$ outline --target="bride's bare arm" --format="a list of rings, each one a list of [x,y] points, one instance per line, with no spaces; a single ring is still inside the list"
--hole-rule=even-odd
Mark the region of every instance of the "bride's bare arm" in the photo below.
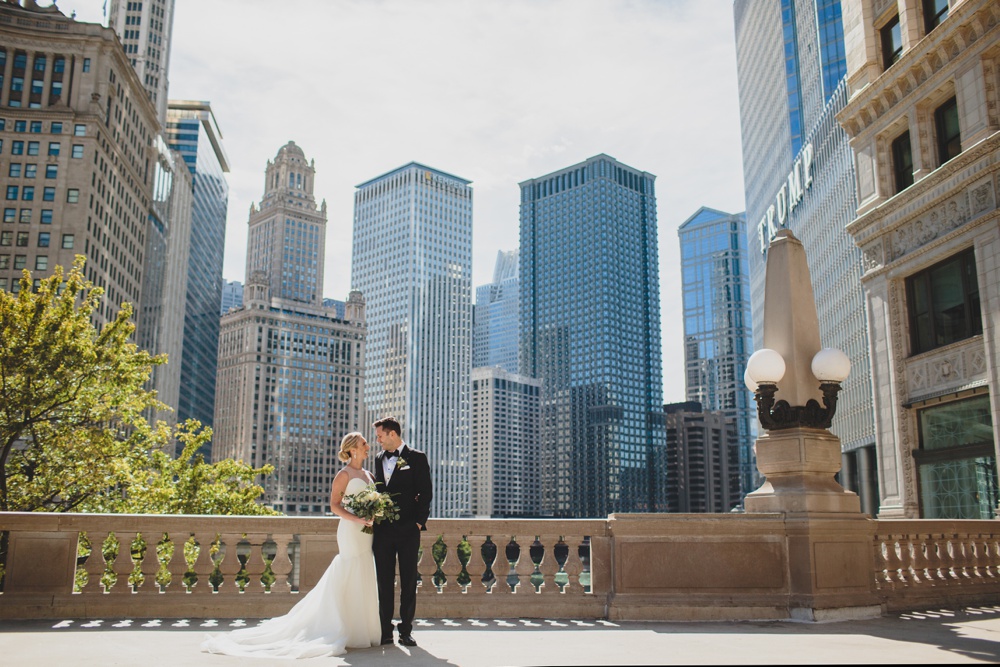
[[[330,504],[332,512],[342,519],[352,522],[364,525],[372,525],[371,520],[365,520],[356,516],[347,510],[343,505],[343,500],[350,477],[343,469],[335,475],[332,486],[331,493]]]

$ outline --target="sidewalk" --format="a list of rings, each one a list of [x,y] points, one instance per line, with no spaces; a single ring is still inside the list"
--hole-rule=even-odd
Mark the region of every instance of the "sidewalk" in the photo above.
[[[604,621],[535,621],[508,619],[419,620],[413,633],[420,645],[414,650],[398,646],[353,650],[338,658],[318,658],[298,663],[308,665],[460,665],[464,667],[504,665],[675,664],[895,664],[1000,662],[1000,606],[900,614],[872,620],[821,624],[785,622],[641,623],[612,623]],[[186,620],[139,621],[99,620],[0,622],[0,654],[5,665],[55,666],[142,665],[180,665],[224,667],[247,664],[256,667],[295,664],[289,661],[240,659],[200,653],[198,647],[204,632],[224,630],[242,621]]]

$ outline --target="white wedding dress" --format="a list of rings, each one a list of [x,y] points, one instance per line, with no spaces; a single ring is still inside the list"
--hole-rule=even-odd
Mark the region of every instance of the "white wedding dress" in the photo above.
[[[362,533],[363,525],[341,519],[337,532],[339,552],[315,587],[304,596],[286,615],[270,619],[256,626],[208,636],[201,646],[202,651],[242,657],[303,658],[341,655],[349,648],[366,648],[380,645],[381,634],[376,577],[372,549],[372,536]],[[361,478],[349,480],[345,494],[357,493],[367,485]]]

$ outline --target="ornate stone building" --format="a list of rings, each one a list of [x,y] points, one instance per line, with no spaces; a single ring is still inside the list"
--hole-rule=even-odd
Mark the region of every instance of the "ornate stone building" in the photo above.
[[[1000,185],[1000,2],[988,0],[847,0],[843,4],[850,101],[837,117],[849,135],[856,160],[858,211],[848,230],[862,251],[864,289],[869,324],[880,492],[880,517],[994,518],[998,502],[996,472],[1000,393],[1000,215],[997,210],[997,190]]]
[[[366,331],[364,301],[360,292],[352,291],[345,305],[343,318],[337,318],[336,308],[323,305],[322,293],[327,208],[325,201],[317,208],[313,194],[314,168],[294,142],[287,143],[267,166],[265,192],[259,207],[251,204],[243,305],[222,316],[215,404],[213,459],[236,458],[256,466],[274,464],[275,472],[263,479],[264,502],[289,515],[322,515],[327,512],[332,478],[342,465],[337,458],[341,436],[362,429],[362,398]]]

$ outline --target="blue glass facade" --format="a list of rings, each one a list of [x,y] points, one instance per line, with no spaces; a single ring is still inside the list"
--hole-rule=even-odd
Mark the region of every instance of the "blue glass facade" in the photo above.
[[[541,379],[540,405],[542,426],[540,439],[541,515],[565,517],[602,517],[613,512],[665,511],[665,436],[663,416],[656,210],[653,175],[633,169],[603,154],[571,167],[521,183],[520,242],[520,307],[521,313],[520,374]]]
[[[739,453],[740,498],[759,486],[753,454],[756,420],[753,398],[743,383],[743,373],[752,348],[750,289],[747,250],[746,220],[744,214],[730,214],[707,208],[702,208],[679,227],[683,295],[686,387],[687,400],[700,403],[706,411],[717,411],[734,420]]]
[[[227,160],[221,146],[221,137],[208,103],[187,104],[171,102],[169,106],[166,136],[170,148],[181,153],[193,176],[193,196],[187,295],[185,312],[180,397],[177,414],[179,420],[193,418],[210,427],[213,422],[219,334],[219,313],[223,281],[222,273],[228,201],[228,186],[225,176],[229,169]]]
[[[474,313],[473,342],[473,367],[499,367],[511,373],[518,372],[519,300],[518,250],[498,253],[493,282],[477,287]]]

